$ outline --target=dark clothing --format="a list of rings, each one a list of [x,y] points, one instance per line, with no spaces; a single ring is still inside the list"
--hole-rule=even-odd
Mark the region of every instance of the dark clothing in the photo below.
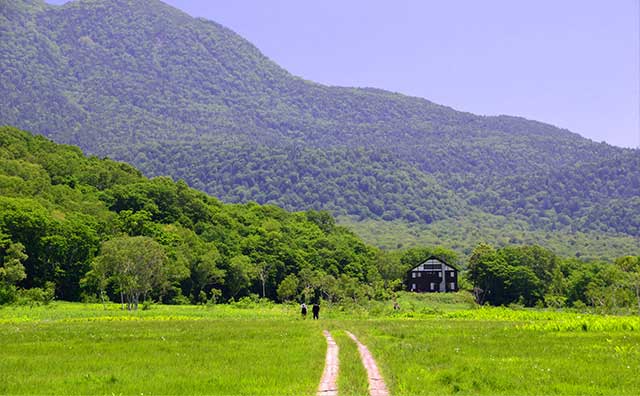
[[[320,308],[318,304],[314,304],[312,308],[313,318],[314,319],[319,319],[319,314]]]
[[[302,304],[301,308],[301,312],[303,319],[306,318],[307,312],[307,306],[304,304]]]

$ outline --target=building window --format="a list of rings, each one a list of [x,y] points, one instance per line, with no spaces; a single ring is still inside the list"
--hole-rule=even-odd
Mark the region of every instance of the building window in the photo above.
[[[415,290],[416,289],[416,285],[414,282],[411,287],[411,290]]]
[[[430,290],[433,290],[431,291],[435,290],[435,286],[436,284],[432,282],[430,285]]]
[[[412,272],[412,278],[416,278],[416,273],[414,272]]]
[[[418,277],[421,277],[421,272],[418,272]]]
[[[450,285],[451,290],[455,290],[455,283],[453,282],[451,282]]]

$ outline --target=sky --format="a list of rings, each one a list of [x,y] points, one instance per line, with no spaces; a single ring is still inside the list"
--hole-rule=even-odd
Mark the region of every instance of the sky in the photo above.
[[[290,0],[164,0],[191,15],[213,20],[231,29],[253,43],[268,57],[295,75],[328,85],[374,87],[423,98],[464,111],[486,115],[508,114],[546,122],[578,133],[595,141],[625,147],[640,147],[640,0],[538,0],[532,1],[494,0],[330,0],[312,1]],[[62,0],[50,0],[54,4],[66,3]]]

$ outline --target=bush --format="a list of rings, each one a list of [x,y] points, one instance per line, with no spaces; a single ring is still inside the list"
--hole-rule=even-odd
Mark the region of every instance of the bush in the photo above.
[[[222,295],[222,291],[214,288],[214,289],[211,290],[211,298],[207,301],[207,305],[214,305],[221,299]]]
[[[169,300],[169,304],[176,305],[187,305],[191,304],[191,301],[185,296],[181,294],[178,294]]]
[[[17,299],[18,295],[16,287],[12,285],[0,285],[0,305],[6,305],[14,303]]]
[[[560,295],[549,294],[545,295],[544,300],[546,306],[552,308],[561,308],[566,306],[566,302],[567,298],[566,297],[561,295]]]
[[[586,311],[587,307],[587,305],[581,300],[577,300],[572,303],[573,308],[580,312],[582,312]]]
[[[47,305],[54,300],[55,292],[55,286],[53,282],[46,282],[44,288],[40,288],[22,289],[18,291],[17,304],[22,305],[28,305],[32,306],[37,305]]]
[[[100,298],[93,293],[87,293],[83,292],[81,295],[81,300],[83,303],[90,304],[100,303],[101,302]]]

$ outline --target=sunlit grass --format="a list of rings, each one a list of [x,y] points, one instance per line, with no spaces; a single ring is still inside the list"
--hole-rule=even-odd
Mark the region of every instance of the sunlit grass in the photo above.
[[[323,372],[326,345],[322,330],[329,329],[340,348],[339,388],[342,395],[367,394],[367,379],[355,343],[344,334],[345,329],[353,332],[372,352],[392,393],[396,395],[545,395],[549,394],[568,395],[593,394],[612,395],[637,395],[640,386],[640,318],[636,316],[607,316],[546,310],[471,307],[463,294],[422,295],[400,294],[401,311],[394,311],[391,303],[377,303],[353,309],[324,305],[320,321],[300,320],[297,305],[272,304],[197,306],[154,306],[148,311],[129,312],[120,310],[119,304],[91,305],[55,302],[49,306],[0,308],[0,394],[206,394],[229,395],[313,395]]]
[[[232,315],[228,309],[226,318],[207,318],[196,316],[181,316],[182,320],[171,318],[156,319],[152,316],[138,320],[123,320],[117,315],[108,320],[81,319],[62,315],[56,320],[7,322],[0,324],[0,394],[208,394],[231,395],[314,395],[324,365],[325,343],[317,323],[284,317],[276,318],[263,317],[255,318]],[[186,313],[181,306],[173,315]],[[187,308],[186,312],[199,312]],[[53,308],[54,316],[60,313]]]
[[[637,395],[640,388],[640,350],[640,332],[604,331],[571,332],[557,331],[536,331],[520,329],[516,324],[503,320],[455,320],[436,318],[438,319],[354,321],[343,325],[353,328],[362,342],[366,343],[381,366],[393,395],[433,395],[456,394],[479,395],[547,395],[551,394],[570,395],[599,394],[610,395]]]

